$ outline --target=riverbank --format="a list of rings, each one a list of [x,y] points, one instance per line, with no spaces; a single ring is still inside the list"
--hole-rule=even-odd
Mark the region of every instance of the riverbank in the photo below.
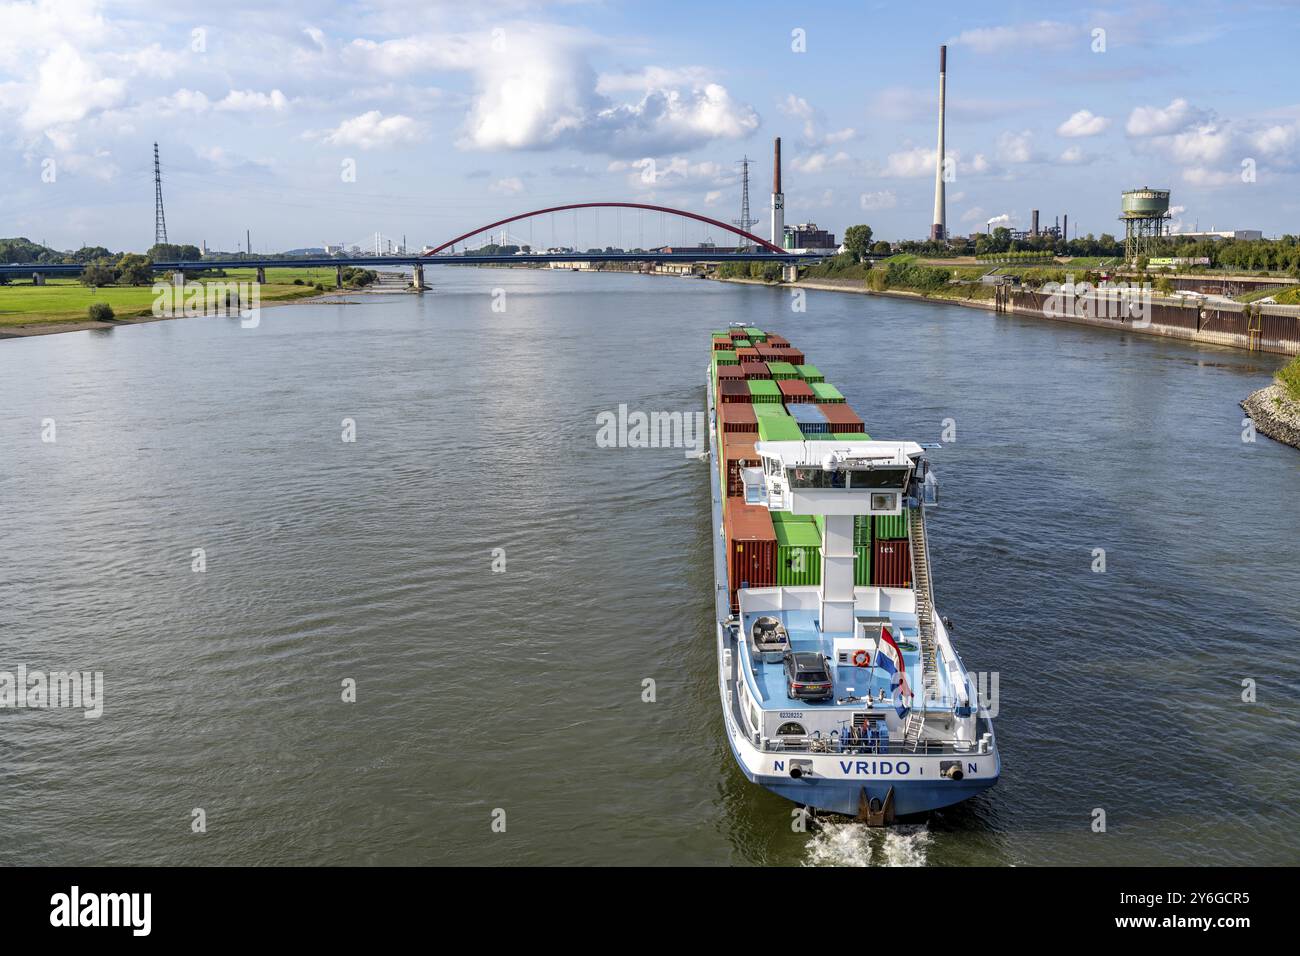
[[[1300,403],[1290,398],[1281,385],[1273,384],[1251,394],[1240,404],[1254,423],[1256,431],[1274,440],[1300,449]]]

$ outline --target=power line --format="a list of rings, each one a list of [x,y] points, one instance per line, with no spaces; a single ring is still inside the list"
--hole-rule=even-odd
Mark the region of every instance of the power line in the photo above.
[[[167,236],[161,182],[161,172],[159,158],[159,150],[157,142],[154,142],[154,161],[155,203],[155,245],[167,244]]]

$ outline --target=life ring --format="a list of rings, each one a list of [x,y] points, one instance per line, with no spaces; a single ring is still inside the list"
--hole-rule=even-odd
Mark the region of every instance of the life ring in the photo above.
[[[857,667],[863,667],[867,666],[869,659],[869,653],[864,649],[860,649],[855,651],[852,658],[852,663]]]

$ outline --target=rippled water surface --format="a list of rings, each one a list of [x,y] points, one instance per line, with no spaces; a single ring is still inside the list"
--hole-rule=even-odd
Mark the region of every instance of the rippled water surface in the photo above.
[[[1297,812],[1300,595],[1300,453],[1266,440],[1243,444],[1238,400],[1268,381],[1277,359],[942,306],[812,291],[801,315],[780,290],[665,278],[453,269],[435,272],[435,293],[266,309],[256,330],[227,319],[194,319],[0,342],[0,669],[102,670],[105,712],[0,710],[0,863],[832,863],[889,864],[1294,863],[1300,858]],[[966,805],[884,834],[837,822],[810,834],[791,832],[790,806],[741,778],[723,741],[713,662],[707,465],[677,450],[597,448],[596,415],[604,410],[687,411],[701,407],[708,331],[737,319],[785,333],[843,391],[876,436],[938,441],[945,418],[955,422],[956,441],[933,453],[944,501],[930,521],[937,598],[969,667],[999,672],[1002,783]],[[657,681],[657,703],[641,702],[643,679]],[[1242,703],[1242,680],[1257,681],[1257,703]],[[193,809],[206,811],[207,833],[191,832]],[[207,572],[191,571],[192,549],[205,549]],[[1091,832],[1094,809],[1106,811],[1107,833]],[[340,701],[345,679],[356,681],[356,703]],[[55,419],[56,442],[40,441],[45,418]],[[342,442],[343,419],[355,421],[356,442]],[[494,288],[506,289],[504,313],[492,311]],[[1096,548],[1106,550],[1106,573],[1092,572]]]

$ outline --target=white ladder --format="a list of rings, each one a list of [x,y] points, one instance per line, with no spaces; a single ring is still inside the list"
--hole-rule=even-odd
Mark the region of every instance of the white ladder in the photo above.
[[[909,509],[909,539],[921,651],[922,677],[926,700],[936,699],[938,695],[937,654],[933,616],[933,604],[927,550],[923,508],[919,506]]]

